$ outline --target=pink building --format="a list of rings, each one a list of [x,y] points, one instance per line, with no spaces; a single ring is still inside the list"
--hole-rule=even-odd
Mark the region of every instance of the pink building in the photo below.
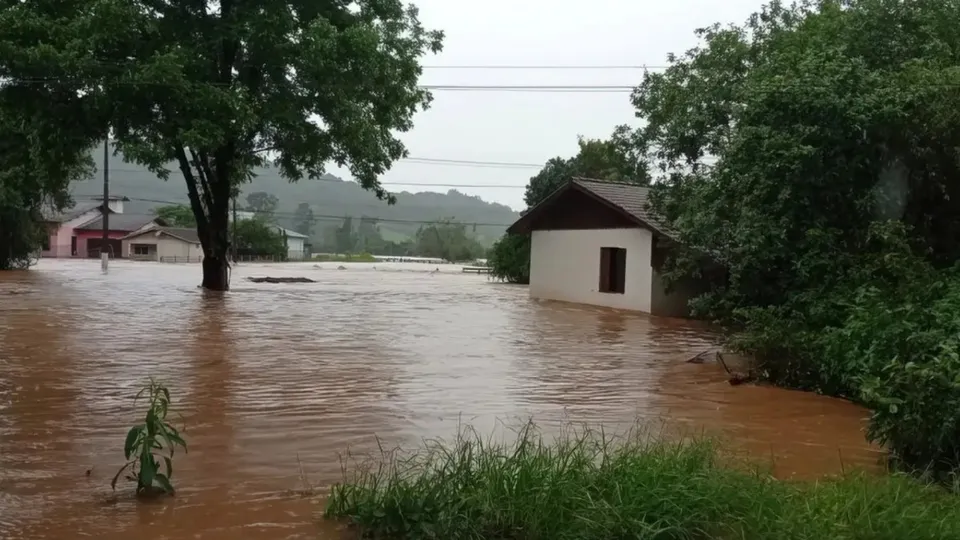
[[[103,205],[101,197],[87,203],[80,203],[56,216],[50,216],[46,221],[49,231],[49,240],[40,254],[44,257],[99,257],[102,245],[102,217]],[[110,197],[106,206],[110,213],[108,237],[108,249],[112,256],[121,257],[120,238],[153,224],[156,219],[149,216],[123,214],[123,202],[130,200],[125,197]]]

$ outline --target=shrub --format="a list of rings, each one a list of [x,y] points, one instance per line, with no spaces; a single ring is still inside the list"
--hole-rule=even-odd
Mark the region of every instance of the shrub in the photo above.
[[[514,444],[487,443],[469,429],[452,442],[430,441],[420,452],[406,457],[387,452],[380,461],[354,468],[343,484],[334,485],[326,510],[326,517],[344,519],[357,526],[364,537],[390,539],[605,540],[615,538],[674,540],[726,539],[777,540],[827,538],[834,540],[901,540],[905,538],[957,538],[960,533],[960,498],[899,475],[878,478],[856,475],[809,484],[780,482],[764,474],[740,467],[708,440],[670,442],[648,437],[641,429],[616,439],[592,430],[570,432],[549,444],[529,425]]]
[[[491,269],[491,276],[513,283],[528,284],[530,277],[530,261],[531,239],[530,235],[519,235],[505,234],[501,239],[497,241],[491,249],[488,256],[488,265]]]
[[[854,366],[859,377],[849,370],[845,376],[857,379],[860,400],[872,410],[868,435],[870,439],[886,446],[897,464],[912,470],[932,473],[940,480],[951,480],[950,472],[960,468],[960,276],[955,270],[932,271],[913,276],[894,291],[867,286],[861,290],[845,324],[826,335],[828,358],[831,365]]]
[[[149,401],[144,423],[131,427],[124,441],[124,453],[127,463],[120,468],[111,482],[111,487],[115,489],[117,481],[124,472],[130,470],[125,479],[137,483],[136,493],[140,495],[152,495],[159,489],[162,493],[173,494],[174,490],[171,480],[173,473],[173,457],[178,446],[186,452],[187,448],[185,442],[176,428],[166,420],[170,403],[170,393],[166,387],[152,380],[137,394],[136,400],[145,395]]]

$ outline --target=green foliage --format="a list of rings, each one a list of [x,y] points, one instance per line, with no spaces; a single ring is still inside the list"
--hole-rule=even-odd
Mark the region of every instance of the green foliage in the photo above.
[[[47,231],[39,221],[39,213],[14,202],[8,203],[0,202],[0,270],[25,269],[33,263],[38,255]]]
[[[296,214],[294,230],[309,237],[313,235],[314,223],[314,219],[313,212],[308,203],[300,203],[296,210]]]
[[[385,453],[380,462],[359,464],[343,482],[332,487],[325,516],[358,525],[362,537],[390,539],[506,539],[607,540],[613,538],[662,540],[735,539],[772,540],[825,538],[840,540],[901,540],[907,538],[953,538],[960,534],[960,498],[900,476],[876,477],[853,475],[808,484],[781,482],[759,472],[743,470],[707,440],[669,442],[653,438],[641,429],[618,439],[589,429],[567,432],[549,444],[529,425],[512,445],[488,442],[472,431],[461,432],[453,442],[431,441],[417,454]]]
[[[525,190],[525,201],[528,210],[538,204],[571,179],[577,177],[633,183],[645,185],[650,181],[646,168],[646,163],[633,144],[630,129],[618,126],[609,140],[578,139],[579,152],[573,157],[568,159],[557,157],[550,159],[538,173],[531,178]],[[530,239],[504,235],[494,246],[490,258],[491,274],[495,277],[514,283],[529,283],[530,249]]]
[[[271,168],[254,168],[254,176],[249,183],[242,186],[238,207],[245,202],[245,196],[258,190],[278,197],[279,203],[275,217],[277,223],[286,228],[296,230],[301,221],[297,213],[300,203],[308,203],[315,219],[312,237],[314,246],[321,245],[326,227],[334,224],[328,216],[363,216],[380,220],[378,227],[384,240],[396,242],[412,238],[421,223],[454,216],[460,221],[469,224],[477,223],[477,238],[486,245],[493,245],[484,238],[496,239],[502,235],[506,226],[516,220],[519,214],[505,205],[487,202],[477,197],[450,190],[446,193],[426,192],[394,192],[397,202],[393,205],[385,205],[373,194],[352,181],[346,181],[328,174],[316,181],[290,182],[278,176],[277,171]],[[188,197],[186,187],[177,174],[168,182],[159,181],[154,174],[134,163],[124,163],[122,154],[112,159],[113,167],[124,169],[123,175],[111,175],[111,186],[115,192],[138,198],[168,201],[181,201]],[[102,188],[102,178],[94,176],[72,183],[73,192],[80,194],[98,194]],[[124,203],[126,213],[146,214],[152,212],[156,204],[137,200]],[[102,162],[102,152],[93,152],[94,164]],[[171,162],[166,168],[177,171],[177,165]]]
[[[196,220],[192,211],[187,205],[168,205],[154,209],[154,213],[157,217],[162,219],[170,225],[168,226],[191,228],[196,228]]]
[[[960,36],[945,22],[960,17],[960,5],[950,1],[853,0],[767,6],[743,27],[714,26],[697,31],[703,43],[679,57],[672,57],[669,70],[647,74],[632,99],[644,124],[632,138],[658,172],[653,205],[670,221],[688,250],[676,252],[668,263],[668,280],[697,272],[696,259],[707,253],[728,268],[728,282],[694,301],[695,312],[723,323],[733,332],[732,344],[756,354],[766,375],[777,382],[860,400],[874,408],[869,437],[884,444],[909,467],[941,469],[960,466],[954,414],[956,392],[948,382],[960,376],[952,357],[960,305],[952,300],[956,274],[946,269],[960,257],[960,96],[953,89],[960,84]]]
[[[279,201],[276,196],[265,192],[254,192],[247,195],[246,199],[247,203],[245,210],[253,212],[259,217],[266,219],[271,219],[277,208]]]
[[[450,219],[446,219],[423,226],[417,231],[415,242],[417,255],[424,257],[439,258],[453,262],[470,261],[483,257],[485,250],[476,239],[468,233],[466,224],[456,222]]]
[[[89,147],[81,126],[50,126],[37,119],[48,111],[60,112],[64,110],[56,93],[44,92],[32,94],[5,84],[0,87],[0,128],[4,136],[0,140],[0,270],[27,268],[36,258],[48,236],[46,226],[41,223],[47,213],[57,213],[70,204],[68,188],[71,181],[90,173]]]
[[[292,181],[321,177],[330,161],[346,166],[360,185],[391,203],[394,199],[376,180],[406,151],[398,136],[412,127],[412,115],[429,105],[430,94],[418,85],[422,55],[440,50],[442,34],[423,29],[416,8],[397,0],[361,0],[349,3],[322,3],[295,0],[260,3],[225,0],[196,2],[187,7],[144,1],[80,0],[49,5],[35,2],[7,2],[0,14],[0,75],[8,86],[40,95],[53,94],[67,105],[42,118],[42,128],[79,125],[102,136],[109,128],[125,157],[145,166],[164,179],[170,174],[165,165],[175,162],[185,180],[204,253],[204,288],[227,289],[228,212],[235,191],[257,168],[272,162],[282,176]]]
[[[368,263],[377,262],[377,259],[370,253],[363,252],[361,253],[353,254],[349,253],[339,254],[318,254],[313,256],[312,260],[324,262],[359,262]]]
[[[488,264],[491,269],[491,276],[513,283],[528,284],[530,272],[530,259],[531,239],[530,235],[507,234],[497,241],[488,253]]]
[[[172,483],[174,454],[177,447],[187,451],[186,443],[176,428],[166,420],[171,400],[169,390],[158,382],[152,380],[137,394],[136,399],[147,397],[148,407],[144,422],[131,428],[125,438],[124,445],[124,455],[127,463],[119,469],[111,483],[111,487],[115,490],[117,481],[124,472],[128,471],[126,479],[137,484],[136,491],[138,495],[152,495],[158,488],[162,493],[173,494],[174,490]]]
[[[236,229],[236,252],[238,256],[246,256],[269,257],[280,259],[285,259],[288,253],[286,239],[282,233],[273,225],[259,217],[248,219],[240,219],[233,225]]]

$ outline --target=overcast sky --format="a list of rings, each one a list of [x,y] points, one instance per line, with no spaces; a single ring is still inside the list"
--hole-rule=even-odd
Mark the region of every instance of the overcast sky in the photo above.
[[[428,28],[445,30],[444,52],[424,59],[423,85],[636,85],[642,77],[641,69],[436,69],[428,66],[477,65],[664,65],[668,52],[680,53],[696,45],[693,29],[717,22],[741,24],[764,3],[760,0],[596,0],[589,2],[566,0],[412,0],[420,7],[421,19]],[[618,123],[636,124],[628,92],[586,93],[475,91],[436,91],[431,109],[416,116],[414,129],[403,136],[413,158],[540,164],[554,156],[570,157],[575,152],[577,134],[593,138],[606,137]],[[462,187],[460,191],[522,209],[523,188],[538,167],[481,167],[399,162],[381,179],[386,185],[405,182],[443,186],[394,185],[392,191],[444,191],[459,185],[492,187]],[[348,178],[347,171],[331,170],[333,174]]]

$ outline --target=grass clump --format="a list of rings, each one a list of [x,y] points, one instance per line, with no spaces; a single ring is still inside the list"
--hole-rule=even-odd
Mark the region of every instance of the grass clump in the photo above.
[[[589,429],[568,432],[548,443],[531,424],[510,444],[490,443],[471,430],[463,430],[453,442],[428,441],[419,452],[407,456],[385,451],[381,459],[351,468],[343,483],[335,485],[327,502],[326,517],[344,520],[358,527],[363,537],[388,539],[565,540],[655,539],[659,540],[734,539],[898,540],[960,538],[960,498],[903,476],[871,477],[859,474],[813,483],[788,483],[737,465],[710,440],[667,441],[648,438],[641,430],[616,438]]]

